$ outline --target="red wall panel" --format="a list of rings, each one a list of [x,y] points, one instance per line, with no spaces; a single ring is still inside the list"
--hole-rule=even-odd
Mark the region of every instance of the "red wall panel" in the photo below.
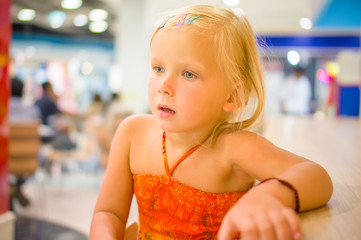
[[[8,69],[9,71],[9,50],[11,35],[11,31],[10,8],[11,0],[0,0],[0,215],[8,210],[8,141],[9,135],[8,114],[9,84],[10,83],[9,78]]]

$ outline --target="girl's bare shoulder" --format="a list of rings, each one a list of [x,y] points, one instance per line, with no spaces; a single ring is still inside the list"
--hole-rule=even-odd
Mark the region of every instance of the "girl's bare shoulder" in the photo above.
[[[119,139],[123,141],[128,141],[130,142],[135,141],[140,138],[145,136],[145,134],[156,128],[156,125],[153,116],[148,114],[144,114],[140,115],[133,115],[126,118],[120,123],[117,129],[114,137]]]
[[[256,147],[260,144],[264,144],[268,142],[268,140],[264,137],[254,132],[243,130],[241,131],[232,132],[228,133],[225,133],[220,136],[220,141],[225,147],[234,148],[234,147],[247,149]]]
[[[219,142],[220,146],[228,155],[229,159],[236,159],[240,160],[249,158],[249,157],[257,155],[266,150],[276,148],[273,144],[264,137],[254,132],[248,131],[238,131],[234,132],[222,134],[217,142]]]
[[[297,155],[278,147],[264,137],[256,133],[246,131],[234,132],[236,133],[223,134],[220,139],[222,144],[223,149],[230,164],[236,169],[241,169],[249,175],[258,179],[262,179],[268,176],[271,176],[279,174],[291,166],[298,163],[307,161],[307,159]]]
[[[138,131],[142,131],[147,128],[152,127],[156,126],[155,125],[154,117],[152,115],[148,114],[142,114],[138,115],[132,115],[124,119],[119,126],[119,128],[124,128],[131,132]]]
[[[137,126],[137,127],[141,126],[145,124],[155,124],[153,115],[149,114],[138,114],[136,115],[132,115],[126,118],[122,121],[122,124],[126,124],[130,126]]]

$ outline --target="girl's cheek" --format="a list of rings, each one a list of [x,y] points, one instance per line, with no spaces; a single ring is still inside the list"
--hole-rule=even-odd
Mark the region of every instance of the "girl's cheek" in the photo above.
[[[178,92],[182,92],[182,96],[183,95],[185,99],[190,100],[197,101],[203,95],[202,90],[202,89],[194,87],[184,87],[186,88],[182,88],[178,89]]]
[[[154,79],[150,79],[148,85],[148,90],[149,96],[150,98],[152,93],[153,94],[157,91],[157,87],[155,82]]]

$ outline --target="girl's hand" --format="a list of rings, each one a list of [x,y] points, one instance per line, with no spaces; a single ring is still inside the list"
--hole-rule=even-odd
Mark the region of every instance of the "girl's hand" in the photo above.
[[[218,234],[218,240],[230,240],[237,233],[241,232],[241,238],[247,240],[287,240],[294,239],[298,240],[302,238],[299,219],[295,211],[281,203],[279,200],[269,194],[258,191],[253,192],[249,191],[231,208],[224,218]]]

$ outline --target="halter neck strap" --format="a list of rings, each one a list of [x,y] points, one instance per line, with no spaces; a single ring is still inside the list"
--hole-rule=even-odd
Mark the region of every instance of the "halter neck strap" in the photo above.
[[[200,144],[192,148],[182,156],[170,170],[169,169],[167,157],[166,150],[165,142],[166,138],[165,131],[163,132],[162,141],[162,151],[164,163],[164,165],[166,172],[167,176],[171,176],[174,170],[179,164],[180,163],[190,155],[196,150],[200,147]]]

